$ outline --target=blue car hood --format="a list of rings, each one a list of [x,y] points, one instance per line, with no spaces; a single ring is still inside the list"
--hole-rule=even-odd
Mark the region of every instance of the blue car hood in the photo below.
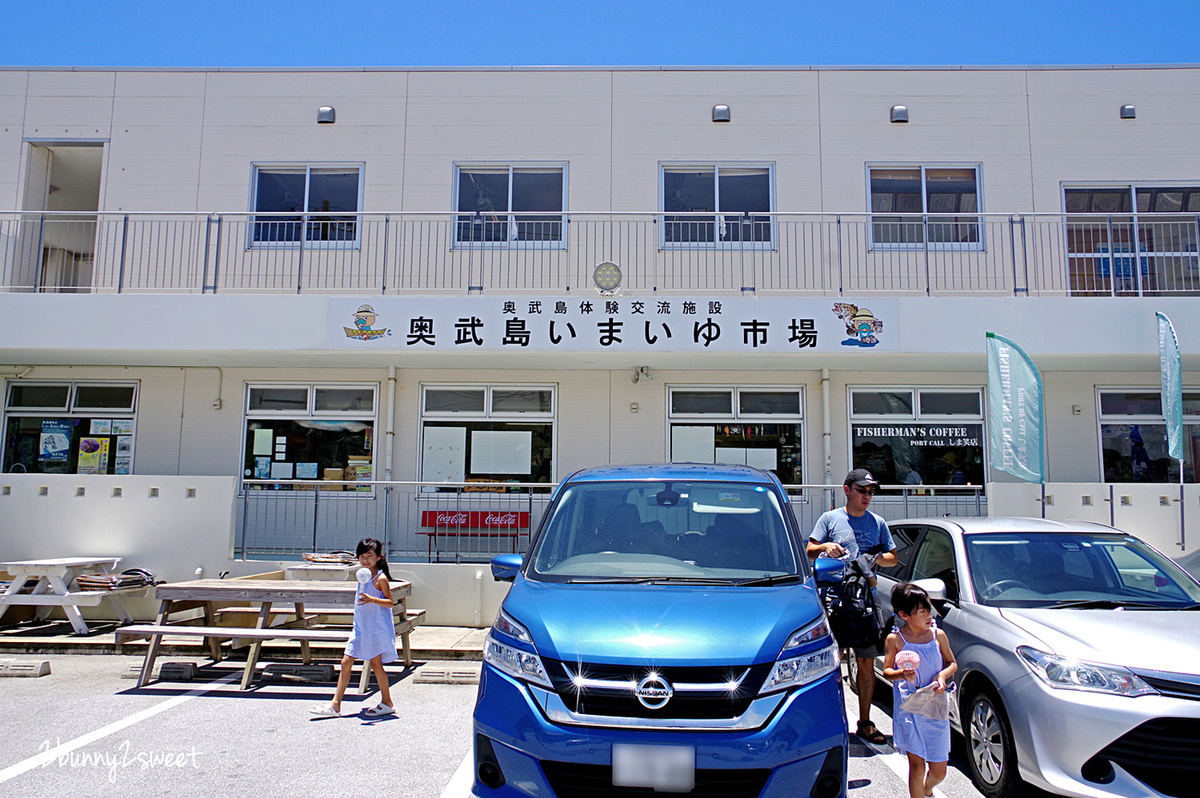
[[[774,662],[790,634],[821,617],[821,604],[810,582],[761,587],[630,584],[583,585],[536,583],[518,576],[504,602],[505,611],[528,629],[541,656],[560,660],[604,664],[688,665],[696,666]]]

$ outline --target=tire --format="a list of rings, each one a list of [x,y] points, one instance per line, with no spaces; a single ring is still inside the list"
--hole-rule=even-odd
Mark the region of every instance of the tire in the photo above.
[[[1024,785],[1020,779],[1011,727],[1002,704],[994,690],[984,687],[972,693],[967,704],[967,710],[963,725],[970,776],[976,788],[987,798],[1016,798],[1024,793]]]
[[[858,694],[857,681],[858,670],[857,661],[853,654],[853,650],[847,649],[842,653],[847,664],[847,674],[846,679],[848,688],[850,692],[856,695]]]

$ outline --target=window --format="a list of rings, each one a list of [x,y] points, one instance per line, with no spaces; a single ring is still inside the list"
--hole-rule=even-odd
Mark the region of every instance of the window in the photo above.
[[[248,479],[358,481],[370,481],[373,477],[377,384],[249,384],[246,391],[244,461],[243,476]],[[306,485],[251,485],[251,489],[269,488],[286,490],[310,488]],[[354,489],[349,486],[330,486],[331,490]]]
[[[871,221],[871,244],[873,249],[918,248],[928,245],[932,248],[983,250],[979,216],[953,214],[974,214],[982,211],[979,187],[979,166],[868,166]]]
[[[358,241],[358,214],[361,203],[362,165],[254,165],[252,209],[258,214],[254,218],[251,230],[252,246],[299,246],[301,241],[327,247],[356,245]]]
[[[553,465],[555,406],[555,388],[550,386],[427,385],[422,388],[422,449],[420,469],[422,482],[505,482],[518,483],[551,482],[554,477]]]
[[[488,243],[498,245],[563,246],[566,203],[566,166],[562,164],[539,165],[535,164],[509,165],[456,165],[456,208],[457,212],[456,239],[458,243]]]
[[[1067,244],[1072,292],[1078,294],[1135,294],[1156,295],[1200,292],[1200,250],[1197,232],[1197,216],[1200,212],[1200,187],[1122,184],[1064,186],[1064,211],[1071,215],[1067,220]]]
[[[977,388],[932,387],[928,388],[854,387],[849,391],[853,467],[869,469],[881,483],[900,485],[983,485],[985,476],[982,390]]]
[[[5,410],[3,471],[8,472],[72,474],[132,474],[138,384],[134,383],[34,382],[13,380],[7,383]]]
[[[1099,422],[1102,478],[1104,482],[1121,483],[1130,482],[1179,483],[1179,462],[1169,457],[1166,425],[1159,388],[1112,388],[1098,390]],[[1183,393],[1183,434],[1186,482],[1196,482],[1195,466],[1200,448],[1200,391],[1185,389]]]
[[[732,463],[749,465],[773,472],[786,484],[802,484],[803,396],[801,388],[745,387],[669,387],[670,462]]]
[[[662,164],[661,168],[662,244],[664,248],[725,245],[751,246],[762,249],[773,248],[772,214],[774,210],[773,164]]]

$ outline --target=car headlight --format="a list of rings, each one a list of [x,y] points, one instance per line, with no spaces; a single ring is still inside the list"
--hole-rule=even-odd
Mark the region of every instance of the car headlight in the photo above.
[[[1017,653],[1033,673],[1053,688],[1096,692],[1131,697],[1158,693],[1155,689],[1127,669],[1070,659],[1046,653],[1027,646],[1019,646]]]
[[[532,637],[524,627],[505,613],[501,611],[486,641],[484,649],[484,661],[513,677],[549,688],[553,686],[537,653],[525,651],[500,641],[496,636],[497,631],[533,646]]]
[[[840,666],[840,656],[837,646],[833,641],[825,621],[821,620],[796,632],[787,639],[775,664],[760,690],[760,695],[807,684],[837,670]],[[827,638],[830,643],[825,647],[799,656],[794,653],[804,645]]]

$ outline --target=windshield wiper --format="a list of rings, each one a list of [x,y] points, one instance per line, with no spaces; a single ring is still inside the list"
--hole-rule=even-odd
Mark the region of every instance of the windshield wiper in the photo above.
[[[1091,609],[1169,609],[1165,605],[1157,604],[1107,599],[1091,599],[1087,600],[1080,600],[1058,601],[1048,607],[1052,609],[1066,609],[1070,608]]]
[[[669,576],[660,575],[656,576],[628,577],[617,576],[607,577],[572,578],[565,580],[568,584],[645,584],[678,583],[708,585],[727,585],[734,584],[733,580],[707,577]]]
[[[767,576],[749,579],[737,582],[738,586],[766,586],[795,581],[801,581],[804,577],[800,574],[780,574],[782,575]]]

